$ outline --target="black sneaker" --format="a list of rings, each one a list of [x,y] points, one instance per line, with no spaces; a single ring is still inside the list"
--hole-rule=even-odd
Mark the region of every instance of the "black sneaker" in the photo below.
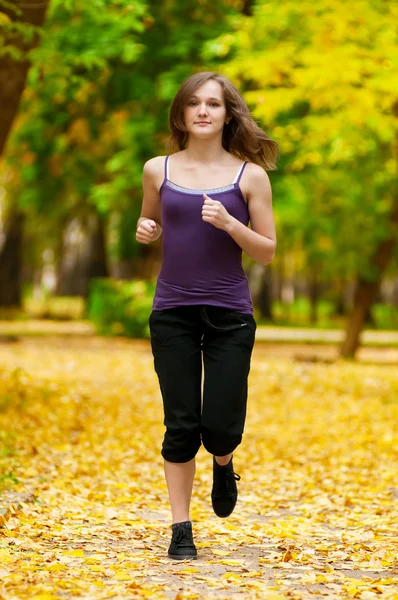
[[[213,486],[211,496],[213,509],[216,515],[223,518],[228,517],[233,511],[237,501],[238,493],[236,481],[241,480],[240,476],[233,471],[233,465],[232,456],[230,461],[227,465],[223,466],[218,465],[214,456],[213,457]]]
[[[168,550],[168,556],[171,558],[180,560],[187,559],[197,559],[197,550],[193,541],[192,528],[192,523],[188,521],[186,522],[177,524],[176,527],[172,526],[172,538],[170,546]]]

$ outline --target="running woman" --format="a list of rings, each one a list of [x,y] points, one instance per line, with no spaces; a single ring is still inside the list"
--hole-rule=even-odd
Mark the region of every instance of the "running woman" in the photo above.
[[[228,517],[234,509],[238,497],[237,482],[241,477],[233,471],[233,453],[241,442],[245,423],[250,363],[257,327],[247,278],[242,266],[242,250],[255,261],[265,265],[273,260],[276,247],[276,234],[272,208],[272,193],[267,171],[276,169],[279,147],[254,121],[239,91],[225,76],[212,72],[199,72],[184,81],[171,104],[169,118],[171,134],[169,155],[152,158],[145,163],[143,170],[143,198],[141,214],[137,224],[136,241],[146,244],[155,241],[162,235],[163,257],[149,322],[152,352],[163,402],[165,433],[161,452],[163,459],[172,516],[171,539],[168,555],[174,559],[196,559],[197,555],[189,512],[195,471],[195,457],[201,445],[213,456],[213,483],[211,498],[213,510],[221,518]],[[202,395],[202,364],[204,372]]]

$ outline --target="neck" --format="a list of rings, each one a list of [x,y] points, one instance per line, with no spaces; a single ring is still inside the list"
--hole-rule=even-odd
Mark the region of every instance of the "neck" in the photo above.
[[[223,161],[229,153],[222,146],[220,137],[205,140],[191,137],[190,135],[187,148],[185,150],[185,156],[193,163],[211,164],[224,162]]]

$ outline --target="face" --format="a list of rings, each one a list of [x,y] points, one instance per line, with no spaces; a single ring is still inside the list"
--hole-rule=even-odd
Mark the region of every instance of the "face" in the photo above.
[[[185,122],[188,132],[200,137],[207,137],[216,133],[222,132],[225,122],[228,118],[226,115],[226,107],[225,107],[223,90],[220,84],[214,80],[209,80],[194,92],[194,95],[189,98],[184,109],[184,116]]]

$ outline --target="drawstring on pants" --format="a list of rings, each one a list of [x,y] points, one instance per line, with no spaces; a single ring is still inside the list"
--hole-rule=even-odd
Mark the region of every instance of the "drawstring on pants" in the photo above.
[[[242,327],[247,325],[247,323],[240,323],[236,325],[230,325],[222,327],[217,326],[211,323],[208,316],[206,309],[206,307],[200,307],[200,312],[204,322],[209,326],[214,329],[221,331],[226,331],[238,329]]]

